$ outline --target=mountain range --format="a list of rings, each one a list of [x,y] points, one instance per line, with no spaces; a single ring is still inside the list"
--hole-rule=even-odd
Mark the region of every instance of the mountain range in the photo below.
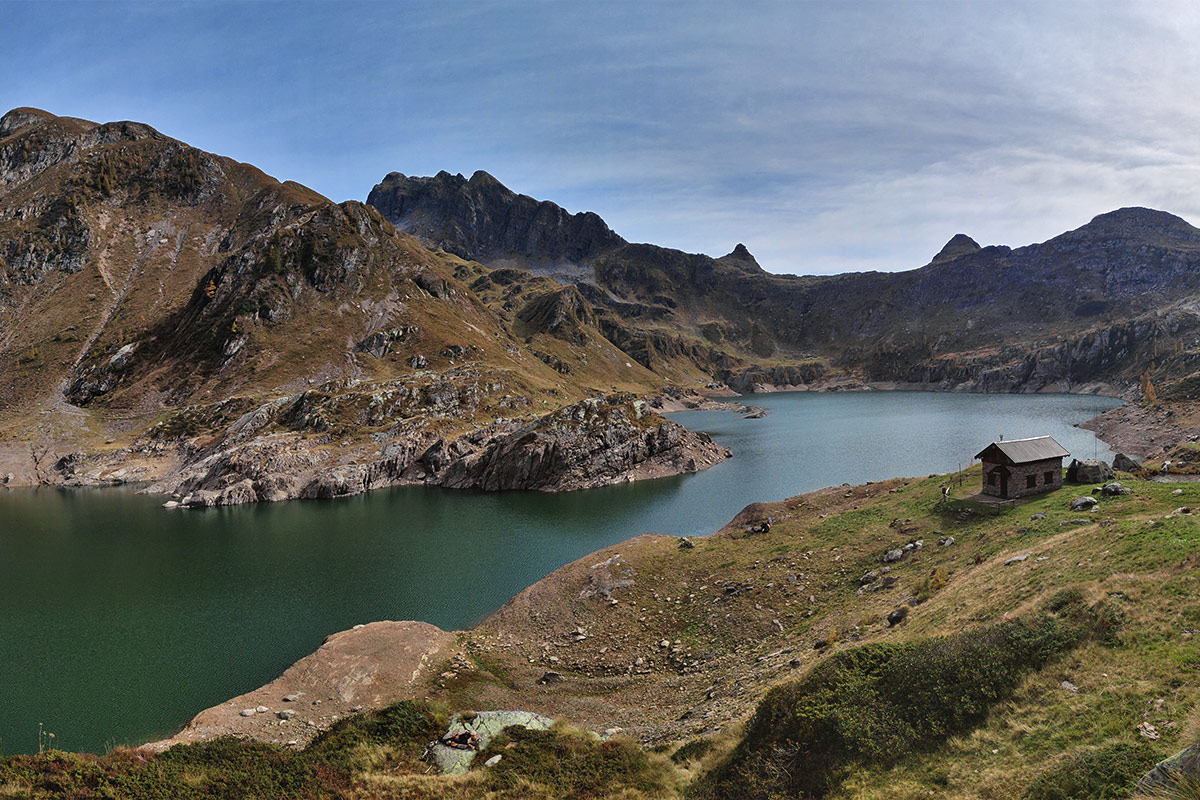
[[[0,468],[8,483],[145,481],[191,505],[348,494],[397,483],[561,490],[704,467],[723,457],[721,449],[654,414],[637,399],[665,391],[892,388],[999,391],[1084,391],[1139,397],[1148,383],[1190,385],[1199,352],[1200,230],[1169,213],[1137,208],[1116,210],[1041,244],[986,247],[959,233],[925,266],[905,271],[805,276],[768,274],[742,243],[720,258],[628,242],[599,218],[515,193],[485,172],[419,178],[391,172],[362,202],[334,203],[300,184],[278,181],[252,166],[201,151],[135,122],[98,123],[18,108],[0,118]],[[602,465],[576,457],[595,436],[616,437],[622,457]]]

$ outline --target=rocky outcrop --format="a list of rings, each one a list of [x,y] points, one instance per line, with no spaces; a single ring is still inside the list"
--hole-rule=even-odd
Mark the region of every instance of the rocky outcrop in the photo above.
[[[398,485],[435,485],[462,489],[565,491],[699,471],[731,455],[706,437],[659,416],[629,394],[584,400],[528,422],[496,420],[454,437],[437,436],[435,421],[468,418],[479,406],[481,394],[500,392],[501,383],[486,384],[476,393],[451,383],[435,383],[423,388],[406,383],[363,392],[332,394],[332,386],[269,402],[235,417],[206,448],[180,443],[182,463],[145,491],[172,495],[169,506],[206,507],[297,499],[331,499]],[[366,415],[360,419],[368,425],[400,415],[409,419],[370,439],[338,442],[329,429],[350,410]],[[82,484],[105,482],[121,455],[108,455],[91,463],[82,453],[70,455],[70,480]],[[189,424],[236,415],[237,409],[192,411]]]
[[[526,334],[544,333],[580,346],[585,346],[589,340],[588,329],[594,329],[598,322],[594,311],[575,286],[568,286],[534,297],[517,313],[517,319],[524,323]]]
[[[475,488],[487,490],[524,489],[555,491],[589,488],[629,481],[699,471],[728,457],[731,453],[708,438],[649,412],[644,403],[624,394],[582,401],[541,418],[513,432],[490,441],[476,453],[448,465],[438,482],[449,488]]]

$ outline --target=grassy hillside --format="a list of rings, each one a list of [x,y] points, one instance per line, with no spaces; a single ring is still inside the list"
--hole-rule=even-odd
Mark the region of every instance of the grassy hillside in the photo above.
[[[96,758],[62,755],[12,758],[0,768],[0,787],[11,796],[37,795],[51,773],[136,773],[145,786],[123,796],[155,796],[163,780],[185,781],[201,796],[219,796],[223,765],[249,770],[259,780],[293,780],[279,796],[416,797],[730,797],[728,778],[739,770],[769,798],[808,762],[787,744],[835,724],[845,745],[824,767],[827,780],[804,796],[838,798],[1021,798],[1124,797],[1143,770],[1189,743],[1198,714],[1200,654],[1200,523],[1182,508],[1200,500],[1195,485],[1128,481],[1132,494],[1101,498],[1096,512],[1071,512],[1067,503],[1092,487],[1069,487],[1007,509],[940,500],[945,475],[827,490],[749,509],[721,533],[683,548],[677,538],[646,536],[594,554],[551,575],[461,638],[461,650],[425,690],[421,734],[390,733],[370,717],[346,722],[340,735],[356,754],[330,773],[328,745],[297,753],[249,748],[221,755],[219,765],[179,772],[185,749],[145,761],[124,752]],[[500,765],[453,778],[427,775],[417,744],[452,711],[519,707],[563,718],[571,724],[550,735],[513,733]],[[919,540],[924,544],[894,563],[884,565],[883,554]],[[978,475],[970,472],[953,491],[962,498],[978,488]],[[621,732],[607,745],[571,729]],[[745,529],[767,515],[776,523],[768,534],[749,534]],[[905,620],[891,627],[885,617],[904,607]],[[562,679],[538,683],[551,670]]]

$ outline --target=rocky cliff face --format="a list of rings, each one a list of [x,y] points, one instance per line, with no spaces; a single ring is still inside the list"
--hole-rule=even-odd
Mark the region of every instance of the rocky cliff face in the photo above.
[[[644,403],[629,396],[594,398],[569,406],[491,441],[475,453],[449,464],[439,482],[450,488],[561,490],[589,488],[640,479],[695,472],[729,457],[730,451],[713,443],[708,436],[688,430],[649,411]]]
[[[322,499],[347,496],[394,485],[438,485],[457,489],[567,491],[699,471],[730,456],[729,450],[654,413],[630,394],[587,399],[524,423],[502,419],[456,438],[437,437],[426,424],[397,424],[368,442],[332,449],[333,437],[320,434],[341,403],[360,405],[377,403],[379,395],[368,400],[352,393],[335,397],[327,392],[309,392],[240,413],[209,446],[182,455],[183,466],[156,482],[149,491],[171,495],[173,504],[192,507],[220,506],[301,498]],[[128,457],[87,458],[81,455],[62,467],[65,477],[83,483],[103,483],[112,467],[126,468]],[[428,416],[448,418],[468,413],[479,397],[448,385],[439,391],[451,393],[426,407]],[[208,412],[233,416],[236,408]]]
[[[524,266],[562,270],[586,261],[607,250],[624,244],[624,240],[611,231],[600,217],[592,213],[570,214],[557,205],[514,193],[486,172],[478,171],[469,179],[442,171],[432,178],[409,177],[396,172],[390,174],[368,194],[368,203],[378,209],[401,230],[415,235],[429,244],[465,258],[491,263],[514,261]]]

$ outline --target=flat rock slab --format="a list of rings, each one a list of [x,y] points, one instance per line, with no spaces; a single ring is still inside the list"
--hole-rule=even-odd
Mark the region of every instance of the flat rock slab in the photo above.
[[[422,621],[380,621],[330,635],[318,650],[297,662],[271,683],[198,713],[177,735],[145,746],[158,752],[175,744],[231,736],[302,747],[335,722],[354,713],[382,708],[413,696],[414,687],[441,662],[440,653],[454,644],[456,636]],[[295,713],[281,715],[285,709]]]
[[[455,715],[442,739],[430,746],[428,758],[441,769],[443,773],[454,774],[467,772],[477,752],[486,748],[494,737],[510,726],[519,726],[535,730],[545,730],[551,727],[553,719],[530,712],[520,711],[483,711],[468,719],[464,719],[459,715]],[[478,749],[464,749],[447,746],[442,741],[465,732],[475,732]]]

